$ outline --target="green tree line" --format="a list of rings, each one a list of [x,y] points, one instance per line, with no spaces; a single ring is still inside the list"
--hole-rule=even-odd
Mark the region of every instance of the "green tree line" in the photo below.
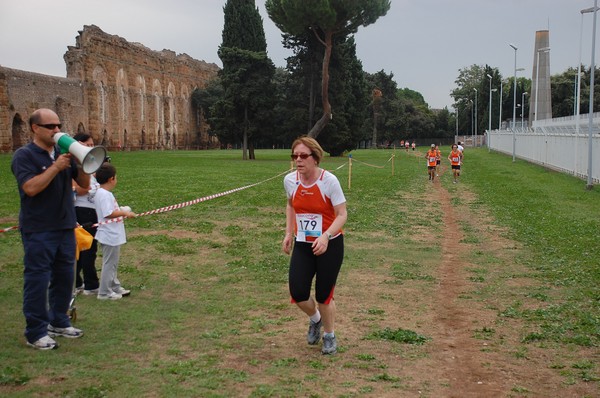
[[[267,1],[270,16],[282,30],[283,46],[293,51],[285,68],[275,68],[267,55],[262,20],[253,0],[228,0],[224,7],[224,25],[219,55],[224,65],[217,78],[192,94],[193,102],[211,125],[211,133],[216,135],[224,146],[241,144],[245,158],[253,159],[253,148],[286,147],[299,135],[308,134],[317,137],[324,149],[334,156],[362,145],[367,146],[386,145],[395,140],[408,139],[414,140],[435,137],[451,137],[454,133],[452,116],[448,110],[432,111],[421,94],[406,88],[398,88],[393,75],[382,70],[373,74],[365,72],[361,62],[356,55],[356,46],[353,35],[359,27],[373,23],[389,9],[390,1],[314,1],[309,8],[304,0],[283,2]],[[283,15],[294,15],[286,19]]]

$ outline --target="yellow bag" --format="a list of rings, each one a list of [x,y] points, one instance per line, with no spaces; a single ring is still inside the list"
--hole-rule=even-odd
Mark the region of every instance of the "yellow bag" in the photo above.
[[[92,235],[80,226],[75,228],[76,248],[76,260],[80,259],[79,258],[80,251],[87,250],[91,248],[94,239]]]

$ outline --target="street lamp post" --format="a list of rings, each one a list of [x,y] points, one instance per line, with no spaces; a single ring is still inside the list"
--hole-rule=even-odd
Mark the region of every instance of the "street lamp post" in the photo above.
[[[492,103],[492,92],[497,90],[496,89],[492,89],[492,77],[490,74],[486,74],[489,79],[489,104],[488,125],[488,135],[487,140],[488,152],[490,152],[491,126]]]
[[[537,50],[536,71],[535,103],[534,116],[534,132],[538,131],[537,130],[538,108],[538,95],[539,89],[538,91],[539,75],[539,65],[540,53],[545,52],[543,53],[548,52],[550,51],[550,47],[545,47]]]
[[[591,62],[590,83],[589,115],[588,126],[589,133],[588,142],[588,170],[587,183],[586,187],[588,190],[593,188],[592,165],[592,150],[593,116],[594,91],[595,65],[595,53],[596,31],[596,19],[598,8],[597,6],[598,0],[594,0],[594,18],[593,25],[592,48]]]
[[[581,67],[582,49],[583,27],[583,20],[584,14],[593,12],[598,8],[596,7],[581,10],[580,34],[579,57],[577,79],[576,84],[575,115],[576,130],[575,135],[575,146],[574,169],[574,175],[578,175],[578,153],[580,125],[580,114],[581,94],[580,96],[582,74]]]
[[[595,12],[598,7],[592,7],[594,8],[589,8],[581,10],[580,36],[579,57],[577,79],[577,87],[576,91],[577,95],[576,100],[576,114],[575,112],[576,120],[576,134],[579,135],[579,125],[580,105],[581,101],[580,100],[581,78],[581,68],[582,48],[583,26],[583,18],[584,14],[589,13]]]
[[[498,129],[500,130],[502,127],[502,110],[503,86],[503,82],[501,79],[500,83],[500,87],[499,110],[499,118]]]
[[[474,131],[473,146],[477,148],[477,135],[478,125],[477,127],[478,122],[478,118],[477,114],[478,108],[478,92],[477,88],[473,88],[476,94],[475,95],[475,116],[474,121],[475,119],[474,126]]]
[[[473,136],[474,127],[473,118],[473,100],[469,99],[469,101],[471,104],[471,135]]]
[[[515,134],[516,114],[516,88],[517,84],[516,77],[517,67],[516,69],[517,61],[517,52],[518,48],[512,44],[509,44],[510,47],[514,49],[514,78],[513,101],[513,121],[512,130],[513,134],[512,157],[512,161],[515,162],[515,150],[516,138]]]
[[[527,96],[527,92],[523,92],[522,94],[521,111],[521,128],[523,131],[524,127],[524,117],[525,106],[524,98],[526,94]]]
[[[455,136],[456,134],[455,143],[458,141],[458,122],[459,114],[458,103],[456,103],[455,106],[455,113],[456,129]]]

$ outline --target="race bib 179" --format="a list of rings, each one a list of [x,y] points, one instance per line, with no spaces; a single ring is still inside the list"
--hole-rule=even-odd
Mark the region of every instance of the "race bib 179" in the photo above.
[[[297,229],[297,233],[296,240],[300,242],[312,242],[316,240],[322,233],[322,215],[318,214],[296,214]]]

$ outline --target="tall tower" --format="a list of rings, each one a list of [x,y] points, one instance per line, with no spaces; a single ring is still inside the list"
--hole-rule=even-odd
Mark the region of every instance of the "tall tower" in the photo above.
[[[552,119],[551,93],[550,68],[549,30],[536,31],[532,77],[531,91],[529,96],[530,100],[529,107],[529,125],[531,126],[536,117],[536,91],[538,96],[537,101],[537,120]],[[536,88],[536,81],[539,86]],[[537,74],[539,71],[539,77]]]

